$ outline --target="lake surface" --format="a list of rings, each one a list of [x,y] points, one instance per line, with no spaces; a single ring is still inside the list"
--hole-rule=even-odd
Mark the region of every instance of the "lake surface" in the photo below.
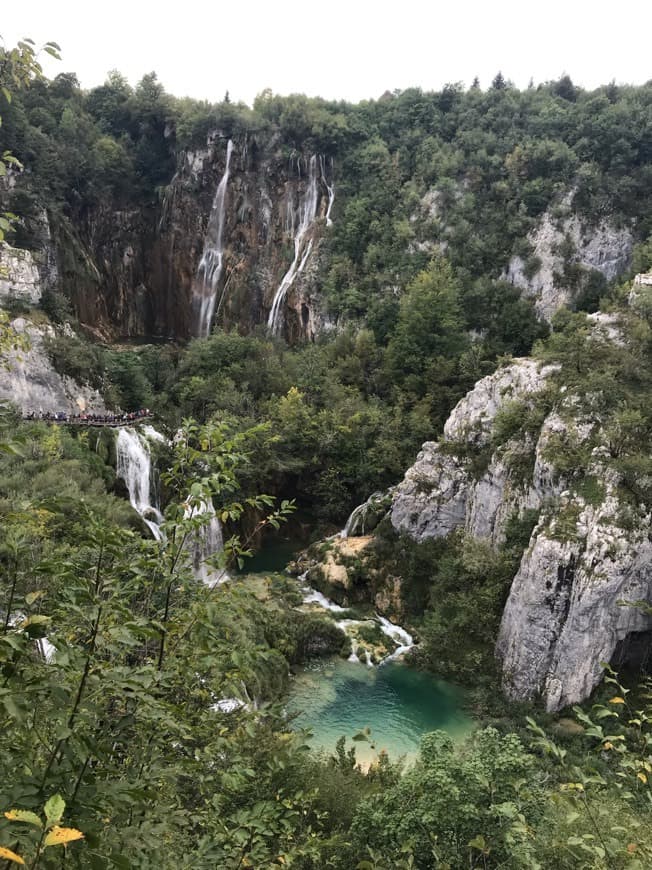
[[[307,542],[296,539],[277,539],[272,541],[258,551],[250,558],[246,559],[240,574],[253,574],[260,573],[264,574],[281,573],[300,550],[307,546]]]
[[[422,734],[435,730],[444,730],[455,740],[461,740],[473,730],[473,722],[463,710],[463,694],[455,687],[396,662],[372,668],[338,659],[312,662],[300,671],[294,679],[287,710],[300,713],[293,723],[293,728],[311,728],[313,735],[310,744],[312,748],[332,752],[339,737],[347,736],[347,747],[355,745],[357,761],[364,764],[374,761],[381,750],[385,750],[393,760],[404,754],[410,760],[416,755]],[[365,728],[371,729],[370,742],[350,742],[353,735]]]

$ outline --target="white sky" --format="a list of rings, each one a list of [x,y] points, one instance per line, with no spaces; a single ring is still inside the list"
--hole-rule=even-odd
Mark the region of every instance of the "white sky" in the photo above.
[[[476,74],[485,88],[499,69],[520,87],[556,78],[566,71],[576,83],[589,88],[612,81],[640,84],[652,77],[652,0],[540,0],[536,3],[514,0],[321,0],[315,2],[275,0],[191,0],[24,0],[13,5],[0,26],[5,45],[13,45],[19,37],[29,36],[39,43],[52,39],[62,46],[63,63],[43,63],[48,74],[74,70],[85,88],[102,83],[109,69],[118,68],[134,85],[144,74],[154,69],[168,92],[219,102],[228,88],[232,99],[251,103],[255,95],[267,87],[280,94],[298,92],[354,101],[413,86],[437,90],[447,82],[461,81],[468,86]]]

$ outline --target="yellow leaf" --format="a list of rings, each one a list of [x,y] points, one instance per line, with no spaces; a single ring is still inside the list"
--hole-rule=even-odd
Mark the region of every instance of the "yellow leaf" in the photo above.
[[[39,828],[43,827],[42,821],[34,812],[13,809],[4,813],[6,818],[11,821],[17,821],[31,824]]]
[[[609,703],[614,704],[625,704],[624,698],[617,696],[609,700]]]
[[[637,775],[637,779],[638,778],[645,784],[647,784],[647,779],[646,775],[641,772],[640,771]]]
[[[12,851],[4,847],[0,847],[0,857],[14,862],[21,865],[25,865],[25,861],[18,855]]]
[[[70,842],[82,839],[84,836],[82,832],[73,828],[63,828],[55,825],[45,838],[44,842],[44,846],[64,845]]]
[[[610,750],[614,748],[612,743],[609,741],[608,741],[603,744],[603,750]]]

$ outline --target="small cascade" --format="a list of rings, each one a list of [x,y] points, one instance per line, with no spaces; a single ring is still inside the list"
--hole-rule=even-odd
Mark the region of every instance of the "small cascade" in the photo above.
[[[192,289],[193,332],[196,337],[205,337],[209,335],[216,303],[218,288],[223,268],[223,257],[224,249],[223,234],[224,230],[226,193],[228,183],[233,142],[229,140],[227,146],[226,163],[225,170],[216,192],[209,219],[203,253]]]
[[[351,653],[348,658],[348,662],[361,663],[358,653],[360,645],[354,631],[359,626],[366,622],[375,621],[379,626],[381,631],[396,644],[396,649],[384,658],[379,664],[381,665],[397,659],[414,647],[414,639],[406,630],[386,618],[376,614],[372,619],[340,619],[334,624],[351,639]],[[333,613],[344,613],[347,609],[335,603],[318,591],[307,585],[307,571],[297,578],[302,583],[303,599],[303,604],[314,604]],[[367,667],[374,667],[370,653],[365,647],[365,663]]]
[[[319,161],[320,159],[321,176],[328,193],[329,198],[325,218],[326,224],[329,228],[332,224],[332,220],[330,216],[335,197],[334,186],[328,184],[325,168],[325,161],[323,156],[320,156]]]
[[[393,641],[398,644],[397,648],[390,654],[384,658],[381,664],[383,664],[398,658],[414,647],[414,639],[406,630],[401,627],[396,625],[385,618],[377,615],[376,617],[380,625],[381,631]]]
[[[318,165],[317,156],[313,155],[309,162],[309,178],[307,187],[299,206],[299,223],[295,230],[294,218],[291,222],[294,245],[294,259],[275,293],[268,319],[268,327],[273,334],[278,335],[282,327],[283,317],[282,307],[288,292],[292,286],[297,276],[303,272],[313,247],[313,239],[306,241],[306,237],[316,217],[319,202]],[[287,219],[286,226],[290,223]]]
[[[150,425],[147,424],[142,426],[142,433],[148,440],[157,442],[165,444],[169,443],[167,438]]]
[[[51,643],[47,637],[44,637],[36,641],[37,650],[42,659],[47,663],[53,662],[57,650],[55,646]]]
[[[212,712],[232,713],[247,706],[245,702],[238,698],[225,697],[212,704],[209,708]]]
[[[186,512],[187,517],[199,516],[205,514],[209,515],[209,519],[198,531],[191,547],[192,557],[192,566],[194,577],[209,587],[221,584],[229,578],[225,569],[215,569],[206,561],[223,550],[223,538],[221,524],[216,514],[211,500],[198,502],[200,503]]]
[[[371,496],[363,503],[354,508],[347,520],[345,526],[340,533],[342,540],[355,535],[365,535],[367,517],[372,511],[376,514],[380,503],[384,497],[384,493],[378,491],[371,494]]]
[[[162,534],[159,527],[163,517],[158,507],[151,503],[151,458],[147,441],[136,429],[126,428],[117,429],[116,450],[117,459],[116,466],[116,475],[126,483],[131,505],[143,519],[157,541],[162,539]]]
[[[337,604],[329,599],[320,592],[312,588],[308,587],[308,591],[304,596],[303,601],[305,604],[309,604],[313,603],[332,612],[343,612],[347,609]],[[303,578],[306,575],[302,575]]]

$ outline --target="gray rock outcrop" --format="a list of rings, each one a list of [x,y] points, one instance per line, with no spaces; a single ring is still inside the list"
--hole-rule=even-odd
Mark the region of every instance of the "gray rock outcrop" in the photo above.
[[[104,410],[104,404],[100,394],[89,386],[81,385],[69,377],[60,375],[53,367],[44,345],[44,337],[55,334],[52,326],[36,326],[24,318],[16,318],[10,323],[18,338],[17,346],[5,353],[0,361],[0,400],[11,401],[25,414],[66,411],[71,414],[86,409],[100,412]]]
[[[30,251],[17,249],[3,242],[0,246],[0,300],[9,300],[14,299],[33,304],[40,302],[42,293],[41,278],[38,267]]]
[[[626,529],[619,522],[620,506],[613,479],[608,482],[604,498],[594,507],[575,495],[563,499],[553,516],[544,516],[535,530],[512,586],[501,624],[497,652],[503,663],[504,689],[510,698],[522,700],[542,696],[548,710],[554,711],[587,698],[602,678],[601,662],[610,662],[618,645],[634,634],[649,630],[652,622],[642,610],[630,605],[640,601],[652,602],[652,550],[649,515],[638,515]]]
[[[621,501],[618,475],[612,466],[600,420],[563,387],[556,387],[551,376],[556,367],[541,367],[531,360],[519,360],[480,381],[454,409],[445,425],[442,441],[426,443],[394,493],[391,514],[393,527],[419,541],[444,536],[457,529],[500,546],[509,520],[530,510],[538,512],[538,519],[512,585],[502,619],[496,651],[502,662],[505,693],[514,700],[541,698],[550,712],[586,699],[602,678],[601,662],[609,662],[652,629],[652,617],[631,602],[652,602],[652,565],[651,518],[644,507]],[[597,337],[621,344],[622,334],[614,317],[597,315],[590,319]],[[582,451],[591,459],[578,477],[565,458],[566,451]],[[518,419],[530,415],[527,425],[521,426]],[[536,402],[548,385],[545,401]]]
[[[512,444],[490,455],[485,473],[474,475],[469,469],[468,451],[490,450],[493,424],[498,413],[508,402],[527,401],[541,392],[555,366],[541,366],[531,359],[520,359],[480,381],[454,408],[445,425],[442,442],[426,442],[413,465],[395,490],[391,511],[391,523],[397,531],[405,532],[418,541],[445,536],[460,526],[476,537],[500,541],[510,514],[524,507],[537,507],[542,496],[540,479],[545,478],[545,462],[542,455],[545,437],[535,451],[535,469],[534,482],[526,488],[514,484],[508,472],[508,451],[519,447]]]
[[[586,227],[576,214],[571,214],[559,221],[555,220],[549,211],[543,215],[539,226],[527,237],[533,248],[533,254],[541,264],[533,275],[529,272],[525,261],[519,256],[513,256],[503,276],[511,283],[523,290],[526,295],[534,299],[535,308],[542,319],[549,321],[557,310],[573,300],[573,291],[563,279],[564,265],[563,249],[570,252],[570,262],[587,270],[596,270],[609,282],[624,272],[630,264],[632,249],[632,235],[628,229],[615,227],[605,220],[595,227]]]

